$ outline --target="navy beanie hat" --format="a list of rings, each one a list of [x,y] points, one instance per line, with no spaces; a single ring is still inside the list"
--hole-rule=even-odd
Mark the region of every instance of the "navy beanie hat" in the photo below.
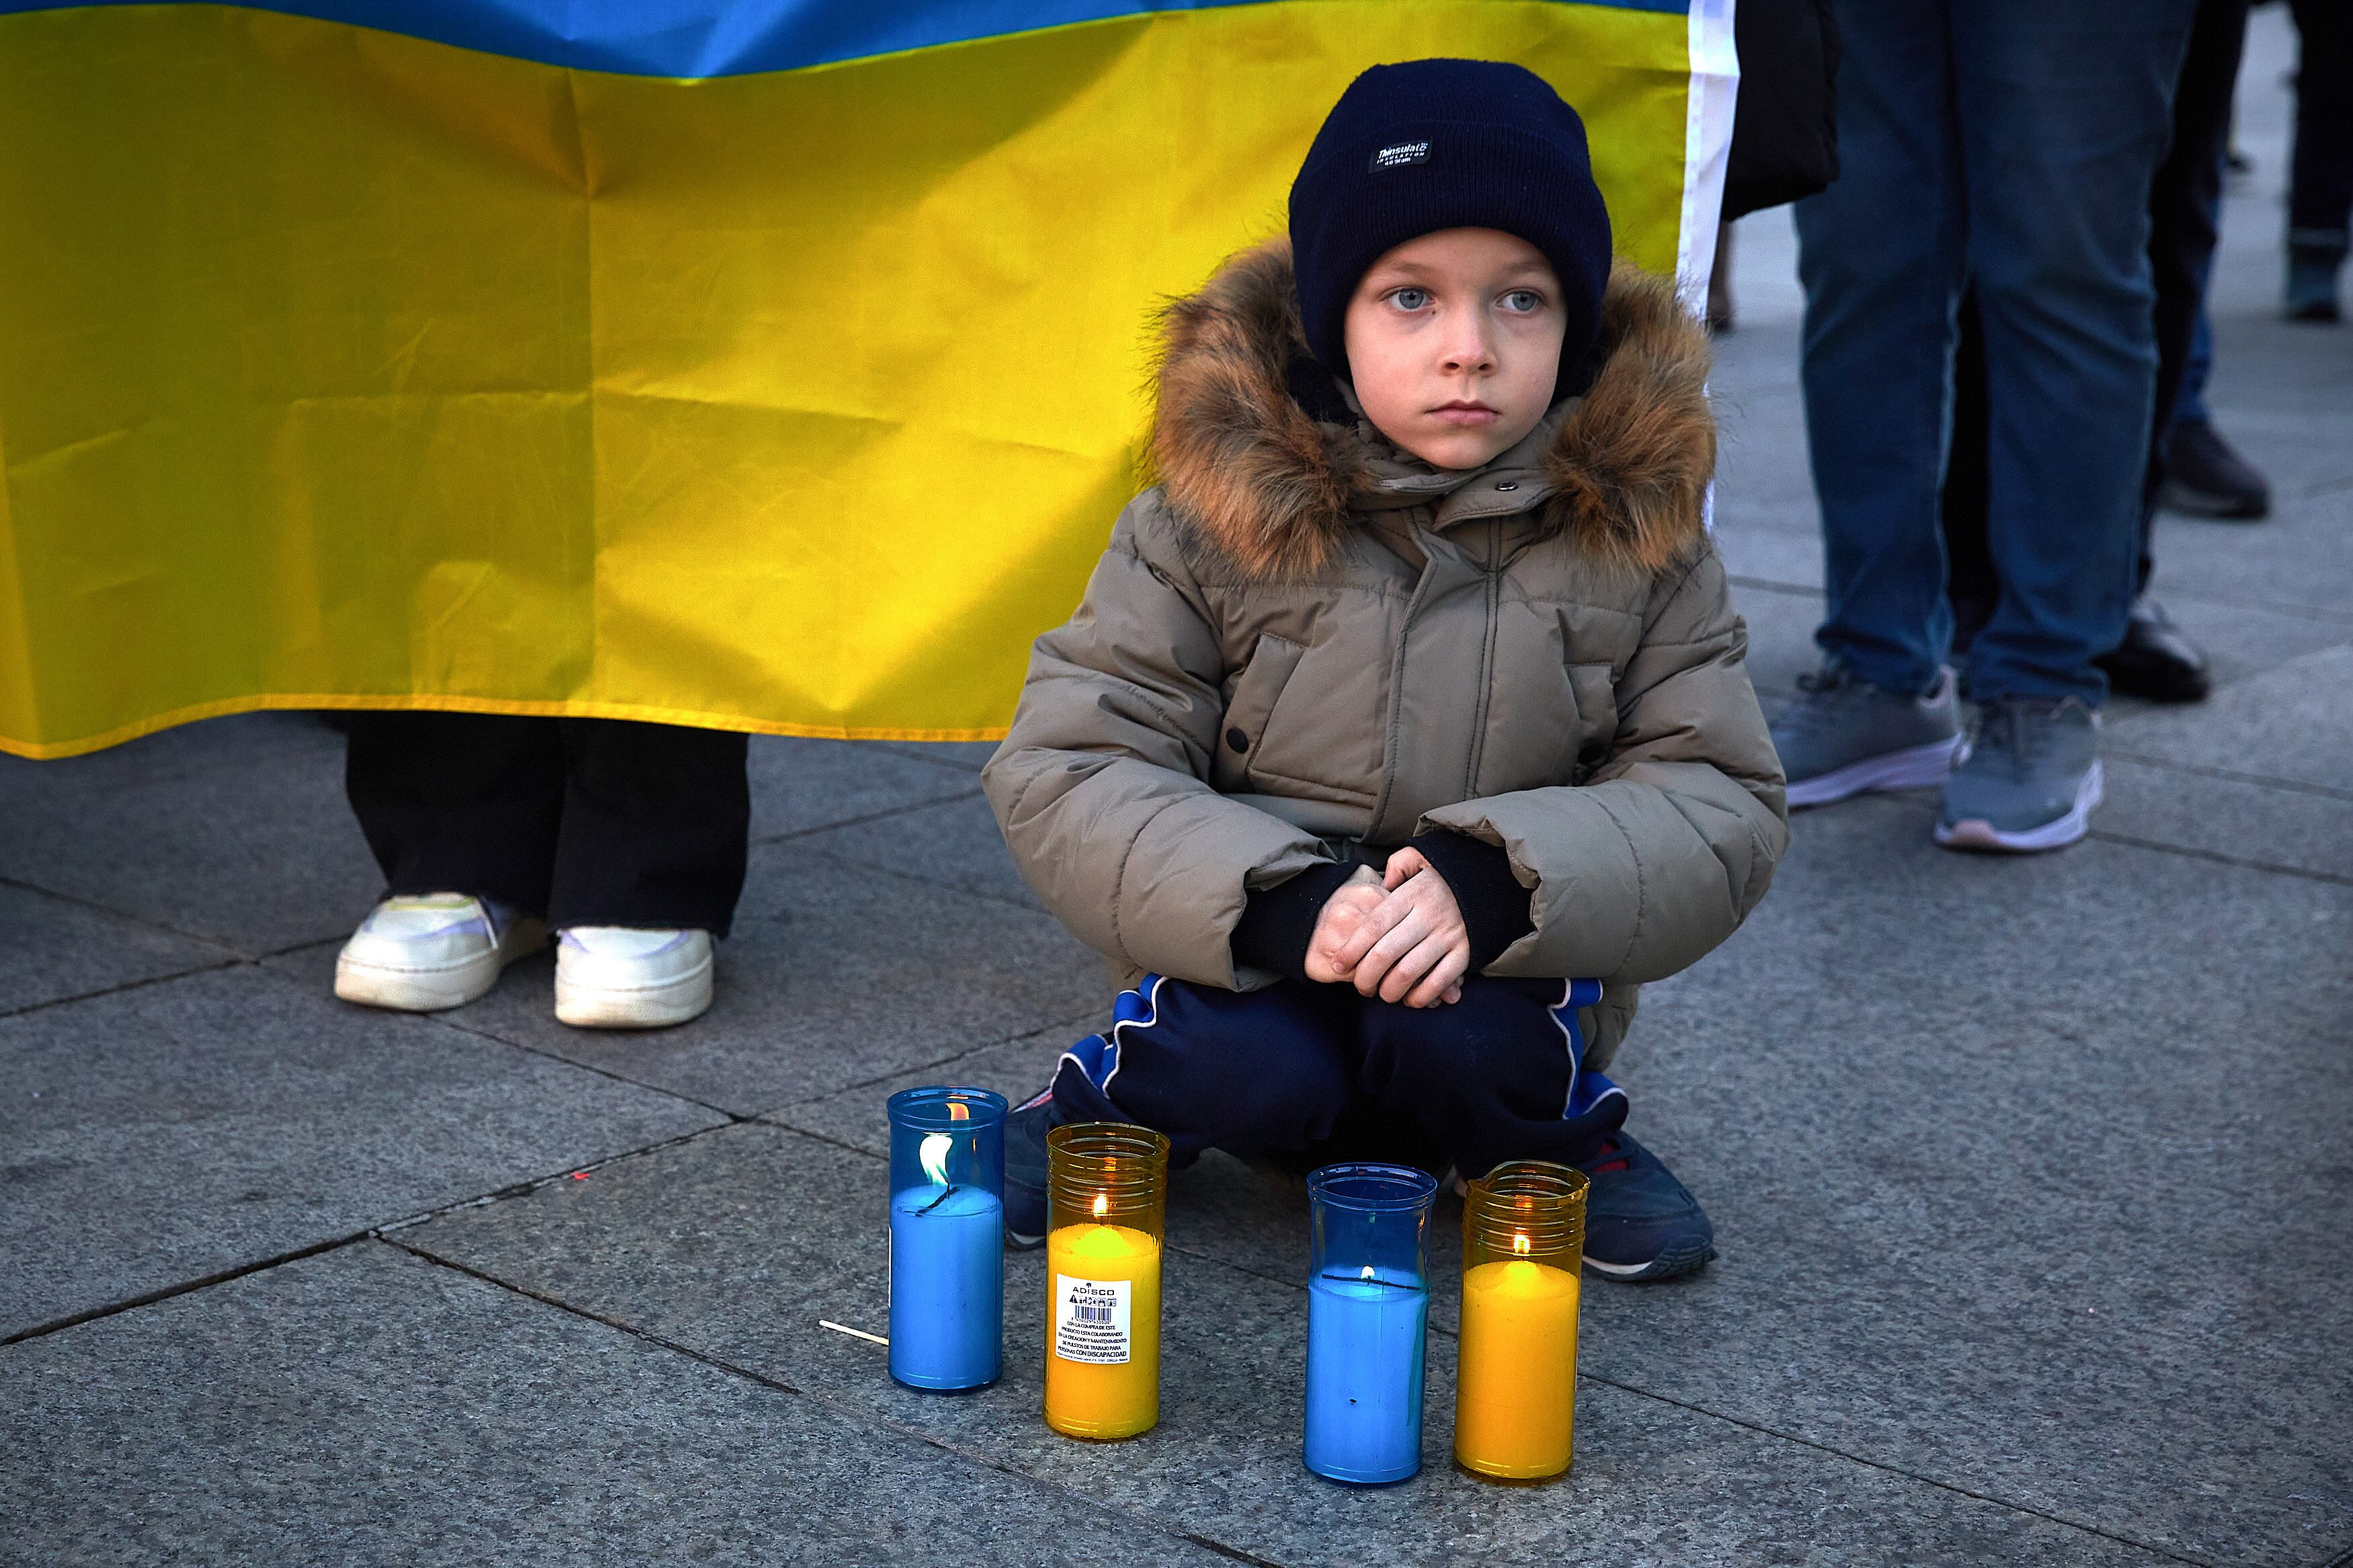
[[[1585,129],[1577,112],[1543,79],[1521,67],[1500,62],[1433,58],[1370,68],[1353,81],[1324,121],[1290,191],[1289,225],[1303,329],[1310,349],[1326,369],[1345,374],[1345,318],[1348,303],[1369,266],[1393,247],[1421,235],[1456,227],[1488,227],[1518,236],[1545,254],[1561,283],[1567,319],[1556,398],[1577,388],[1597,335],[1613,248],[1609,214],[1592,176]]]

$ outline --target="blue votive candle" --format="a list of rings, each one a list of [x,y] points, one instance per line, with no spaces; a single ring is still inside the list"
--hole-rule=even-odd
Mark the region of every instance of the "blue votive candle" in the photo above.
[[[1370,1277],[1319,1276],[1310,1282],[1308,1385],[1304,1458],[1309,1468],[1332,1479],[1361,1483],[1401,1480],[1419,1470],[1428,1290],[1416,1281],[1395,1279],[1376,1272]]]
[[[1427,1223],[1437,1183],[1425,1172],[1403,1166],[1351,1164],[1324,1167],[1308,1178],[1314,1226],[1309,1307],[1304,1462],[1311,1470],[1335,1480],[1372,1485],[1409,1479],[1420,1468],[1427,1300]]]
[[[892,1134],[889,1371],[894,1379],[915,1387],[940,1390],[975,1389],[995,1381],[1000,1373],[1003,1289],[1002,1121],[1007,1107],[1002,1097],[980,1089],[927,1089],[903,1091],[888,1101]]]

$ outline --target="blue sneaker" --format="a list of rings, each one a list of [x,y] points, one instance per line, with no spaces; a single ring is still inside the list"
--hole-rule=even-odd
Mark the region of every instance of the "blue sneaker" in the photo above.
[[[2103,799],[2103,773],[2098,753],[2098,715],[2078,698],[2060,699],[2002,698],[1983,703],[1976,742],[1945,785],[1942,809],[1932,836],[1938,845],[1957,849],[2030,853],[2063,847],[2085,837],[2090,813]]]
[[[1057,1111],[1051,1084],[1047,1089],[1009,1112],[1003,1125],[1004,1169],[1004,1224],[1008,1245],[1018,1249],[1031,1249],[1042,1246],[1048,1226],[1048,1168],[1047,1134],[1062,1121]]]
[[[1770,724],[1770,734],[1785,769],[1788,806],[1794,809],[1833,803],[1867,791],[1897,790],[1939,784],[1948,775],[1962,744],[1957,679],[1949,668],[1941,669],[1936,687],[1918,697],[1865,682],[1831,660],[1817,673],[1799,677],[1800,695],[1784,707]]]
[[[1712,1226],[1694,1198],[1656,1157],[1621,1130],[1604,1134],[1600,1151],[1578,1166],[1589,1177],[1583,1260],[1586,1268],[1609,1279],[1628,1281],[1664,1279],[1694,1271],[1715,1257]]]

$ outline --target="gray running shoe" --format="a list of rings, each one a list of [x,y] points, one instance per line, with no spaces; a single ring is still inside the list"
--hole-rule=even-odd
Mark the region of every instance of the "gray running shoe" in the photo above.
[[[1933,834],[1936,844],[1957,848],[2017,852],[2049,850],[2074,843],[2085,837],[2090,811],[2102,800],[2103,774],[2097,753],[2098,716],[2078,698],[2059,699],[2001,698],[1984,704],[1973,743],[1945,785],[1943,807]]]
[[[1917,698],[1859,679],[1834,664],[1828,664],[1818,673],[1799,678],[1801,695],[1781,711],[1769,729],[1788,778],[1787,804],[1794,808],[1835,802],[1863,792],[1934,785],[1947,779],[1962,743],[1955,674],[1946,668],[1930,693]]]

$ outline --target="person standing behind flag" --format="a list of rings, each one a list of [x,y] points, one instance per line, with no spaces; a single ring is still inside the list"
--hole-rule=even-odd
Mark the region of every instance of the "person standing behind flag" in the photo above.
[[[750,808],[744,733],[612,720],[396,711],[352,713],[347,725],[346,795],[387,880],[387,894],[348,940],[338,959],[335,993],[347,1002],[411,1012],[458,1007],[491,991],[505,966],[556,939],[555,1016],[574,1026],[638,1028],[683,1024],[708,1009],[713,994],[714,939],[726,935],[745,874]]]
[[[2147,197],[2170,135],[2172,98],[2189,30],[2193,0],[1840,0],[1839,180],[1794,208],[1806,304],[1802,373],[1812,464],[1825,533],[1828,615],[1816,635],[1825,664],[1772,726],[1795,806],[1824,804],[1868,790],[1943,784],[1935,841],[1957,848],[2034,852],[2080,841],[2102,792],[2096,716],[2107,685],[2094,661],[2122,642],[2133,597],[2137,538],[2156,389]],[[1973,279],[1982,321],[1992,424],[1988,441],[1989,542],[2001,595],[1967,653],[1967,682],[1980,716],[1974,745],[1963,749],[1939,518],[1951,408],[1956,306]]]

